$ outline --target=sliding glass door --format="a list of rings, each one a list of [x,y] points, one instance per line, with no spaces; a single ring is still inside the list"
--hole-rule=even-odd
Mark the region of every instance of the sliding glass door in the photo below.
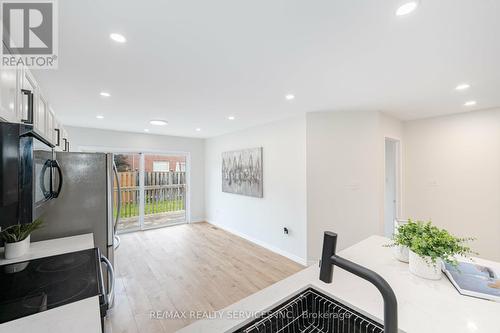
[[[118,195],[118,188],[115,188],[115,196],[120,195],[122,206],[118,228],[119,232],[135,231],[171,225],[186,222],[186,156],[182,155],[154,154],[136,153],[138,154],[115,154],[115,163],[117,167],[120,180],[121,190]]]
[[[140,176],[140,162],[141,158],[140,154],[114,154],[114,160],[118,173],[119,187],[115,183],[114,194],[114,203],[120,201],[120,217],[118,227],[118,232],[138,230],[141,228],[140,215]],[[119,213],[115,204],[115,214]]]
[[[185,166],[186,160],[185,156],[162,155],[144,154],[144,194],[145,198],[144,217],[144,228],[149,228],[184,222],[186,219],[185,205],[186,201],[186,175]]]

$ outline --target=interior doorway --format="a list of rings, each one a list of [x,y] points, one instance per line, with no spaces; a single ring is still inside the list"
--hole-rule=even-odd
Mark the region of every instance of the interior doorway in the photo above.
[[[120,209],[115,209],[114,215],[119,215],[118,229],[119,233],[162,227],[187,222],[187,156],[182,154],[138,153],[114,153],[114,161],[117,169],[120,186],[115,186],[115,202],[120,202]]]
[[[401,154],[400,149],[400,141],[392,138],[385,138],[385,187],[384,210],[384,235],[391,238],[394,232],[395,220],[400,217],[401,209],[401,200],[400,196],[401,182],[401,165],[400,158]]]

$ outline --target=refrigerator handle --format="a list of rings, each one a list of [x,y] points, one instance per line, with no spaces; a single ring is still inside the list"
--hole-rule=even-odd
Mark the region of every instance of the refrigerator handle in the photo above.
[[[109,285],[108,288],[108,292],[106,296],[107,297],[108,309],[109,309],[113,308],[114,296],[115,276],[113,267],[111,263],[108,258],[107,258],[103,255],[101,255],[100,261],[106,265],[108,272],[108,281]]]
[[[114,250],[117,250],[119,248],[121,241],[120,237],[116,234],[114,236],[113,246]]]
[[[113,170],[117,186],[117,213],[115,221],[113,228],[114,232],[114,234],[116,234],[118,225],[120,219],[121,207],[121,189],[118,172],[115,164],[113,161]],[[116,248],[119,246],[119,237],[118,240],[118,245]]]

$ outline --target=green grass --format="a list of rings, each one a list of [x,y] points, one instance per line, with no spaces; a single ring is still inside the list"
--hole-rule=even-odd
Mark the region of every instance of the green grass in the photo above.
[[[151,202],[145,202],[145,215],[183,210],[185,209],[183,200],[163,200],[155,203]],[[120,212],[120,217],[123,218],[139,216],[139,203],[123,203]],[[113,215],[116,216],[116,208]]]

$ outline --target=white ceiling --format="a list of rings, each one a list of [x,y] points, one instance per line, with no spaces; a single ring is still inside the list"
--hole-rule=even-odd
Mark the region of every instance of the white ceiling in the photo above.
[[[58,117],[67,125],[143,132],[146,127],[153,133],[198,137],[210,137],[311,111],[326,110],[381,110],[405,120],[500,106],[500,18],[500,0],[423,0],[416,11],[404,18],[393,15],[401,1],[397,0],[246,0],[169,0],[161,1],[101,0],[97,1],[59,0],[60,41],[59,69],[35,72]],[[111,32],[122,33],[127,39],[127,44],[119,44],[108,39]],[[169,126],[155,127],[148,124],[150,119],[168,119]],[[457,92],[453,88],[464,81],[473,85],[467,92]],[[477,107],[465,108],[462,103],[472,99],[478,101]],[[297,98],[291,102],[284,100],[287,93],[293,93]],[[112,93],[109,99],[98,94],[103,90]],[[230,115],[237,117],[232,121],[225,119]],[[101,120],[95,118],[97,114],[106,116]]]

